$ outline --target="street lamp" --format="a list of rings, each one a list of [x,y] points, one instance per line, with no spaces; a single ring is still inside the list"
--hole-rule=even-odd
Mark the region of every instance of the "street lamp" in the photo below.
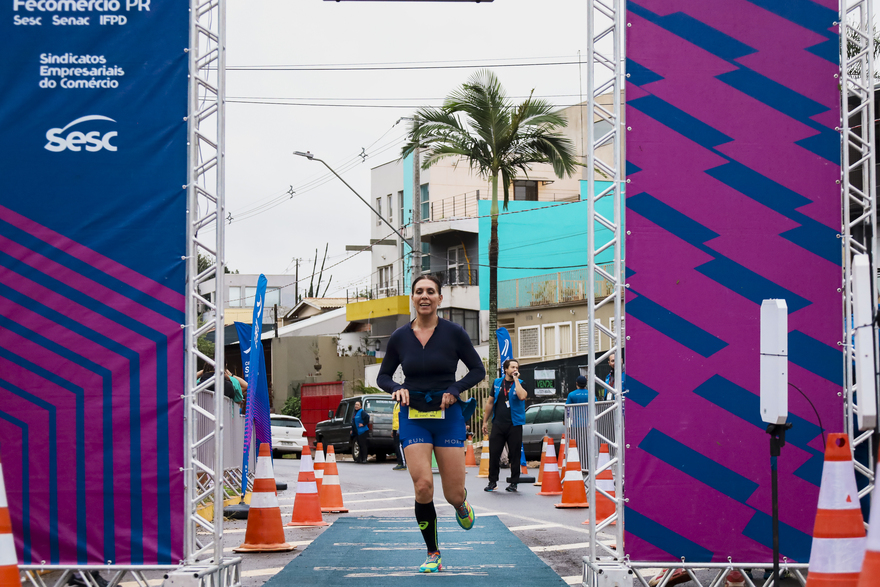
[[[292,154],[304,157],[308,159],[320,162],[341,181],[366,205],[387,225],[391,228],[393,232],[399,236],[402,241],[407,243],[412,249],[413,245],[396,229],[375,209],[351,186],[334,170],[324,161],[309,152],[295,152]]]

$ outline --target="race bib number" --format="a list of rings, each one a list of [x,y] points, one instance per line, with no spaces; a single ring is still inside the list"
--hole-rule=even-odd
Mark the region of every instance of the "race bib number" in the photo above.
[[[429,411],[422,411],[414,409],[410,406],[409,413],[409,419],[445,419],[445,411],[444,409]]]

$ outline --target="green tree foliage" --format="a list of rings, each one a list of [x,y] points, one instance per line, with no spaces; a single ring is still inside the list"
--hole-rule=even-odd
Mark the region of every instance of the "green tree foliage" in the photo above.
[[[534,163],[550,163],[557,177],[572,176],[578,164],[574,144],[556,130],[567,125],[567,121],[545,101],[533,97],[534,90],[524,102],[513,104],[495,75],[490,70],[482,70],[473,74],[467,82],[447,96],[441,108],[422,108],[418,112],[402,155],[407,156],[417,147],[424,149],[422,168],[428,169],[442,159],[449,157],[461,158],[468,163],[470,169],[491,182],[491,228],[489,248],[489,332],[494,333],[497,328],[497,271],[499,247],[498,238],[498,185],[500,181],[503,190],[505,211],[509,200],[509,189],[519,170],[527,176]],[[496,344],[490,344],[488,372],[492,378],[497,371],[498,349]]]
[[[299,397],[289,397],[282,408],[281,414],[291,416],[297,417],[297,418],[301,417],[301,401]]]

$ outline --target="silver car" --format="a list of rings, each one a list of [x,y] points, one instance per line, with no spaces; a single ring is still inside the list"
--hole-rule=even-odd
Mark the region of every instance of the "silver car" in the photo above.
[[[552,438],[557,456],[559,452],[559,447],[564,429],[565,404],[561,402],[534,404],[527,408],[525,414],[525,424],[523,428],[523,445],[527,460],[540,460],[543,449],[543,439],[545,435]]]

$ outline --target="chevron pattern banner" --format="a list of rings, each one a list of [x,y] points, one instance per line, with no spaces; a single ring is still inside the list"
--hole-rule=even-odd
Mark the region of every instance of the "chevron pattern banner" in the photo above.
[[[63,2],[9,3],[0,22],[0,53],[11,57],[0,64],[0,129],[0,364],[0,453],[18,561],[27,565],[176,565],[184,556],[184,331],[187,207],[188,4],[169,0],[108,2]]]
[[[637,0],[627,2],[626,154],[627,158],[627,312],[626,493],[626,553],[635,561],[754,562],[772,561],[770,441],[759,413],[759,312],[762,299],[785,298],[789,309],[789,381],[804,393],[789,387],[790,430],[779,463],[780,551],[789,561],[808,561],[823,459],[823,434],[843,429],[841,326],[840,160],[837,13],[837,0]]]

